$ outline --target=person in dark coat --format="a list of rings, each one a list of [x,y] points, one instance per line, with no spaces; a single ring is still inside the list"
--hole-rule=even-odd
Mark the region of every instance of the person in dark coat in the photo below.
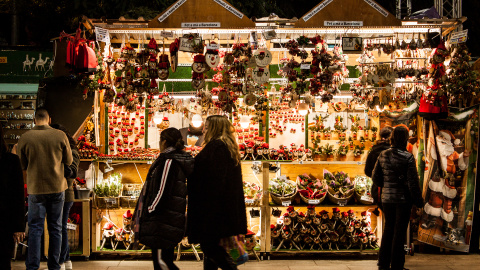
[[[390,148],[391,144],[390,139],[393,128],[388,126],[381,129],[380,134],[381,139],[373,146],[368,155],[366,161],[364,171],[366,176],[372,177],[372,173],[375,165],[381,152]],[[378,206],[378,208],[382,209],[380,198],[381,188],[373,184],[371,188],[371,195],[374,201],[374,204]]]
[[[184,151],[184,143],[180,131],[175,128],[169,128],[162,131],[160,135],[160,147],[161,153],[150,168],[143,188],[134,213],[135,233],[138,238],[139,242],[151,248],[154,267],[155,270],[174,270],[179,269],[174,263],[174,247],[182,240],[185,235],[186,220],[185,216],[186,210],[186,198],[187,194],[186,179],[193,171],[194,162],[193,157]]]
[[[385,220],[385,224],[379,254],[378,265],[379,269],[403,269],[405,261],[404,243],[405,243],[407,229],[411,211],[413,204],[420,209],[423,205],[423,201],[421,191],[419,185],[419,179],[414,156],[406,150],[407,143],[409,136],[408,131],[404,126],[399,126],[394,129],[392,137],[392,148],[384,151],[380,155],[374,169],[372,179],[377,186],[382,187],[381,199]]]
[[[194,243],[200,243],[204,256],[204,269],[238,269],[231,257],[219,243],[222,238],[247,234],[246,212],[243,189],[241,165],[238,145],[233,134],[234,130],[233,126],[225,116],[213,115],[206,119],[205,127],[206,131],[203,150],[195,158],[195,167],[194,172],[188,180],[188,206],[187,223],[189,242]]]
[[[24,187],[23,173],[21,167],[20,161],[18,156],[12,153],[8,153],[6,144],[4,140],[4,135],[2,127],[0,125],[0,189],[2,192],[2,196],[0,196],[0,213],[8,219],[0,223],[0,230],[3,235],[0,245],[0,269],[11,269],[11,259],[13,254],[15,242],[22,242],[25,234],[25,210]]]
[[[380,135],[381,139],[377,141],[373,147],[371,149],[367,157],[364,170],[366,176],[371,177],[372,177],[372,173],[378,158],[381,152],[390,148],[390,137],[393,130],[393,128],[388,126],[383,128],[380,131]]]
[[[61,269],[70,270],[72,269],[72,263],[70,259],[70,251],[68,241],[68,233],[67,226],[70,210],[74,202],[73,180],[77,177],[78,167],[80,162],[80,158],[76,142],[65,127],[59,124],[52,124],[51,127],[60,130],[64,132],[69,142],[72,153],[73,161],[71,165],[64,164],[64,175],[67,181],[68,188],[65,191],[65,199],[63,208],[62,223],[62,240],[59,263],[61,265]]]

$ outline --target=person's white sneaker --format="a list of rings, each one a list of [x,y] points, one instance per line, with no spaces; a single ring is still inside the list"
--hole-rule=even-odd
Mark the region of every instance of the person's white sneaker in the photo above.
[[[72,264],[71,260],[67,261],[64,262],[65,270],[72,270]]]
[[[66,268],[65,267],[65,263],[61,263],[63,264],[60,264],[60,270],[65,270]]]

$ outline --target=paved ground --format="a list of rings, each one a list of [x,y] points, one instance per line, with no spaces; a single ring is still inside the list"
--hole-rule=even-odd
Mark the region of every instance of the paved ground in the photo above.
[[[239,267],[240,270],[320,270],[328,269],[343,270],[372,270],[377,269],[375,260],[355,260],[351,259],[341,260],[306,260],[272,260],[268,261],[251,261]],[[456,269],[460,270],[469,269],[480,269],[480,254],[458,255],[442,255],[420,254],[416,253],[415,256],[407,256],[406,268],[414,270],[447,270]],[[150,261],[126,260],[92,260],[88,261],[73,261],[73,270],[140,270],[153,269],[153,265]],[[202,262],[192,261],[180,261],[175,264],[182,270],[202,270]],[[24,261],[18,261],[13,263],[13,270],[25,269]],[[40,269],[46,269],[46,263],[42,262]]]

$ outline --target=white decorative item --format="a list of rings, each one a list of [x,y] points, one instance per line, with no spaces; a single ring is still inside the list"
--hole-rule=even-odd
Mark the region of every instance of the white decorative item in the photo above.
[[[262,67],[257,67],[253,72],[252,76],[254,81],[259,84],[263,84],[268,82],[270,78],[270,73],[269,69]]]
[[[262,48],[255,51],[254,56],[257,66],[264,67],[270,64],[272,60],[272,56],[271,52],[267,49],[266,48]]]

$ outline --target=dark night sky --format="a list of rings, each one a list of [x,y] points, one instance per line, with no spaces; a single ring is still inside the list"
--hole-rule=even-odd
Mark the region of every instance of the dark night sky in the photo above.
[[[68,33],[74,32],[82,15],[86,15],[91,18],[99,18],[103,16],[110,18],[117,18],[121,15],[133,18],[155,16],[177,0],[155,0],[151,1],[133,0],[40,0],[36,1],[24,0],[0,0],[0,23],[5,26],[0,29],[0,45],[5,42],[9,43],[11,34],[11,3],[16,1],[19,11],[19,18],[20,44],[51,49],[50,38],[58,36],[63,29]],[[318,4],[321,0],[226,0],[249,17],[263,17],[273,12],[282,17],[290,18],[295,17],[299,18]],[[463,0],[463,13],[468,19],[463,27],[469,30],[469,39],[467,44],[473,56],[480,56],[480,17],[477,12],[480,8],[480,0]],[[412,0],[412,10],[416,11],[434,6],[434,0]],[[381,5],[395,15],[395,0],[375,0]]]

